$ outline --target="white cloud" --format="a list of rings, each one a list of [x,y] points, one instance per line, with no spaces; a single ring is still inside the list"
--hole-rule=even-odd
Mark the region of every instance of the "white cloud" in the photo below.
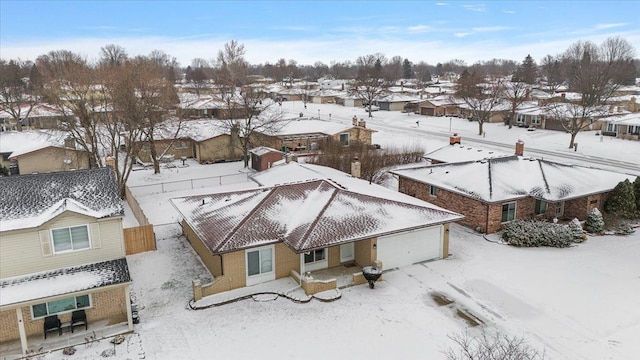
[[[503,10],[503,13],[511,14],[515,14],[516,12],[512,10]]]
[[[440,6],[446,6],[449,4],[447,3],[442,2],[439,2],[435,3],[435,5]]]
[[[608,29],[612,28],[623,27],[629,25],[626,23],[610,23],[608,24],[600,24],[596,25],[595,29]]]
[[[476,4],[472,5],[468,4],[466,5],[462,5],[462,7],[468,10],[478,12],[485,12],[486,10],[485,5],[483,4]]]
[[[501,26],[494,26],[492,27],[478,27],[472,28],[473,32],[492,32],[508,30],[510,29],[509,27]]]
[[[426,25],[417,25],[415,26],[411,26],[407,28],[407,31],[411,33],[421,33],[426,32],[430,30],[430,27]]]
[[[454,33],[454,37],[455,36],[460,38],[465,37],[469,35],[471,35],[474,33],[472,32],[458,32]]]

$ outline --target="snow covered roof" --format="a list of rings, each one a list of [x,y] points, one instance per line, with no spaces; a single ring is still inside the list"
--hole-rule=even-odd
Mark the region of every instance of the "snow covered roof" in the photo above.
[[[302,118],[303,119],[296,119],[287,123],[287,124],[277,131],[277,135],[281,136],[302,134],[319,133],[330,135],[332,135],[347,131],[353,127],[352,125],[342,124],[328,121]],[[370,129],[363,129],[371,131]]]
[[[621,125],[640,126],[640,113],[627,113],[625,114],[620,114],[604,118],[602,120],[613,123],[616,125]]]
[[[377,98],[376,101],[381,102],[407,102],[419,100],[421,99],[417,96],[409,95],[396,93],[392,93],[390,94],[384,95]]]
[[[627,179],[631,181],[635,181],[635,176],[599,169],[574,165],[567,165],[540,159],[515,156],[491,158],[483,160],[459,163],[441,164],[423,167],[409,168],[390,171],[394,174],[438,187],[486,202],[499,202],[526,197],[531,197],[552,202],[556,202],[612,190],[618,183]]]
[[[37,227],[66,211],[70,211],[97,218],[102,218],[123,215],[124,210],[113,170],[108,168],[103,168],[39,174],[0,177],[0,231],[7,231]]]
[[[0,307],[60,295],[69,294],[80,291],[112,285],[126,283],[131,281],[130,275],[126,258],[119,259],[59,269],[4,279],[0,280]]]
[[[368,238],[460,220],[463,216],[443,209],[395,191],[393,196],[386,196],[391,190],[354,177],[348,186],[322,178],[322,167],[302,165],[294,162],[274,167],[259,174],[263,181],[277,182],[291,174],[293,180],[317,177],[321,179],[296,182],[241,191],[184,197],[170,200],[213,254],[223,253],[280,242],[284,243],[298,253]],[[342,172],[341,179],[349,177]]]
[[[268,147],[263,146],[259,146],[248,151],[251,153],[260,156],[269,153],[274,152],[284,154],[284,153],[278,150]]]
[[[180,103],[179,103],[178,107],[184,109],[216,109],[225,108],[226,104],[217,97],[210,95],[200,95],[189,93],[180,93],[179,96]]]
[[[27,131],[12,131],[0,132],[0,153],[9,153],[11,158],[23,154],[51,146],[63,147],[64,143],[64,139],[69,135],[65,132],[52,130],[31,130]]]
[[[64,113],[52,105],[43,103],[38,103],[33,106],[29,112],[29,105],[27,104],[19,107],[19,112],[23,118],[50,117],[64,116]],[[8,111],[4,110],[0,110],[0,118],[11,118],[13,117]],[[71,110],[65,109],[66,114],[71,114]]]
[[[474,161],[488,158],[503,157],[511,155],[500,151],[491,150],[459,144],[454,144],[452,145],[448,145],[424,155],[424,158],[447,163],[455,162]]]

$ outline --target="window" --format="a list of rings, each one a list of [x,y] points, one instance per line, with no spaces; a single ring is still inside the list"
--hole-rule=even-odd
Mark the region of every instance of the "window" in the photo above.
[[[325,259],[325,249],[320,249],[316,250],[305,253],[304,258],[304,262],[305,264],[315,262],[321,261]]]
[[[438,188],[434,186],[430,186],[430,195],[434,197],[437,197]]]
[[[545,214],[547,209],[547,203],[544,201],[536,199],[535,202],[535,214],[538,215]]]
[[[613,123],[608,123],[607,126],[607,131],[610,132],[617,132],[617,125]]]
[[[51,231],[53,243],[54,253],[80,250],[90,248],[90,242],[87,224],[73,227],[66,228],[52,229]]]
[[[539,116],[537,115],[533,115],[531,118],[531,123],[536,125],[540,125],[541,124],[541,120]]]
[[[526,115],[522,114],[517,114],[517,123],[525,123]]]
[[[273,247],[268,247],[270,248],[266,248],[247,252],[247,262],[248,276],[250,276],[268,273],[273,271]]]
[[[627,131],[628,134],[640,135],[640,126],[635,126],[629,125]]]
[[[187,143],[183,141],[179,141],[175,143],[175,148],[178,149],[186,149],[187,147]]]
[[[339,140],[342,145],[349,145],[349,134],[347,133],[343,133],[345,134],[340,134]]]
[[[507,203],[502,205],[502,215],[501,222],[506,222],[514,220],[515,218],[516,202],[511,202],[513,203]]]
[[[89,294],[52,301],[45,303],[36,304],[32,306],[32,318],[39,318],[54,314],[72,311],[78,309],[87,308],[91,306],[91,300]]]

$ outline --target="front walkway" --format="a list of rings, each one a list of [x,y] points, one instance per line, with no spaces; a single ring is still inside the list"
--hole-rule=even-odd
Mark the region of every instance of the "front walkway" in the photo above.
[[[355,273],[362,274],[362,268],[354,264],[351,265],[345,264],[338,266],[313,272],[311,272],[311,276],[316,280],[326,280],[337,279],[337,288],[340,289],[354,285],[353,282],[353,274]]]
[[[107,338],[120,334],[124,334],[128,332],[128,325],[126,322],[113,325],[108,325],[108,320],[98,320],[90,323],[87,331],[83,326],[76,326],[73,333],[69,330],[65,328],[61,336],[56,332],[49,332],[45,341],[43,334],[32,335],[28,337],[27,342],[30,351],[34,353],[44,353],[64,348],[68,346],[90,343],[90,342]],[[20,339],[0,344],[0,353],[3,360],[9,360],[18,359],[23,357]]]

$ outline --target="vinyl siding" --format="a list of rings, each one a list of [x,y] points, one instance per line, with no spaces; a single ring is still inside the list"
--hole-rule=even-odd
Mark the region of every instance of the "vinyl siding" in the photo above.
[[[122,228],[122,221],[120,217],[106,219],[98,221],[94,218],[70,212],[66,212],[39,227],[25,230],[8,231],[0,235],[0,278],[10,277],[73,266],[121,258],[125,256]],[[89,231],[91,238],[98,232],[100,238],[95,243],[98,247],[79,251],[43,256],[39,231],[86,224],[90,227]],[[91,229],[91,223],[99,223],[99,231],[94,233]],[[94,244],[94,239],[92,239],[92,247]]]

